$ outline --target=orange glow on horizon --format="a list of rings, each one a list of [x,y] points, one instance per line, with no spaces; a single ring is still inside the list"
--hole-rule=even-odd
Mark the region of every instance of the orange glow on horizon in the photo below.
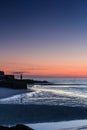
[[[87,69],[85,68],[87,68],[85,65],[84,67],[78,66],[54,66],[40,67],[41,66],[37,67],[22,67],[14,66],[9,68],[8,66],[8,68],[4,66],[3,65],[0,69],[2,70],[7,74],[13,74],[13,72],[19,72],[25,74],[23,75],[35,76],[39,76],[54,77],[87,77]]]

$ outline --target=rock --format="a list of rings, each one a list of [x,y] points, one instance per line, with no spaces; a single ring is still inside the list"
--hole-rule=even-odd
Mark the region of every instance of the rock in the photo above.
[[[0,126],[0,130],[9,130],[9,127]]]
[[[10,127],[0,126],[0,130],[33,130],[33,129],[29,127],[22,124],[18,124],[15,126]]]

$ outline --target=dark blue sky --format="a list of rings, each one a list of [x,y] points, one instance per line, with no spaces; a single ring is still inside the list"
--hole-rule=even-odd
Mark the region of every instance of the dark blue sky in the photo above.
[[[87,62],[86,58],[87,52],[86,50],[87,46],[87,0],[0,0],[0,58],[1,68],[6,70],[7,71],[19,70],[19,68],[21,68],[20,70],[26,71],[30,70],[34,70],[33,74],[37,74],[44,75],[50,72],[52,76],[52,74],[49,69],[47,71],[47,68],[55,68],[54,65],[58,69],[59,69],[61,65],[63,69],[72,67],[74,69],[70,70],[67,70],[72,73],[70,74],[83,72],[82,68],[87,66]],[[58,73],[57,71],[56,73],[52,73],[55,75],[63,73],[63,72]],[[75,68],[81,68],[77,71],[76,72]],[[18,64],[15,68],[14,63]],[[8,67],[7,69],[6,67],[6,63]],[[43,73],[43,71],[46,67],[46,69]]]
[[[50,31],[56,31],[60,30],[59,34],[61,31],[61,30],[65,31],[69,29],[71,31],[77,28],[76,32],[77,31],[80,31],[80,29],[85,29],[87,24],[87,16],[86,18],[87,10],[87,1],[85,0],[42,0],[44,1],[40,0],[1,0],[0,3],[0,32],[2,36],[2,38],[6,36],[7,37],[8,35],[8,38],[12,36],[14,38],[15,36],[15,38],[23,36],[26,38],[26,37],[30,36],[31,39],[37,32],[37,35],[42,33],[50,33]],[[37,37],[39,37],[38,35]],[[46,32],[45,31],[46,29]]]

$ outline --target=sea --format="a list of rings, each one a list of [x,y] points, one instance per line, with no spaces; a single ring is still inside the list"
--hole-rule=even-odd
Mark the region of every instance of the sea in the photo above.
[[[42,105],[55,106],[59,106],[76,107],[86,108],[87,106],[87,78],[32,78],[35,80],[42,80],[40,81],[46,80],[51,83],[53,84],[49,85],[41,85],[37,84],[31,85],[28,84],[28,89],[33,90],[29,92],[29,91],[22,93],[16,94],[6,97],[0,99],[0,104],[12,104],[17,105],[15,104],[30,105]],[[31,124],[33,123],[27,124],[36,130],[71,130],[87,130],[87,120],[73,120],[75,121],[71,121],[55,122],[51,122],[37,123]]]
[[[32,90],[32,92],[29,92],[29,91],[25,93],[14,95],[13,96],[1,99],[0,100],[1,105],[2,103],[9,104],[30,104],[47,105],[56,105],[73,106],[86,106],[87,108],[87,78],[37,78],[38,81],[39,80],[46,80],[52,83],[56,84],[58,85],[33,85],[31,88],[31,85],[28,85],[28,88]],[[36,81],[36,78],[34,78],[35,79]]]

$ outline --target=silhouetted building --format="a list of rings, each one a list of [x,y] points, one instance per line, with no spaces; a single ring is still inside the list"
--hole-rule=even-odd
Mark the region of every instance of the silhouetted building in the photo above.
[[[7,80],[14,80],[14,75],[4,75],[4,79]]]
[[[2,71],[0,71],[0,80],[4,80],[4,72]]]
[[[5,80],[14,80],[14,75],[6,75],[5,76],[4,71],[0,71],[0,81]]]

